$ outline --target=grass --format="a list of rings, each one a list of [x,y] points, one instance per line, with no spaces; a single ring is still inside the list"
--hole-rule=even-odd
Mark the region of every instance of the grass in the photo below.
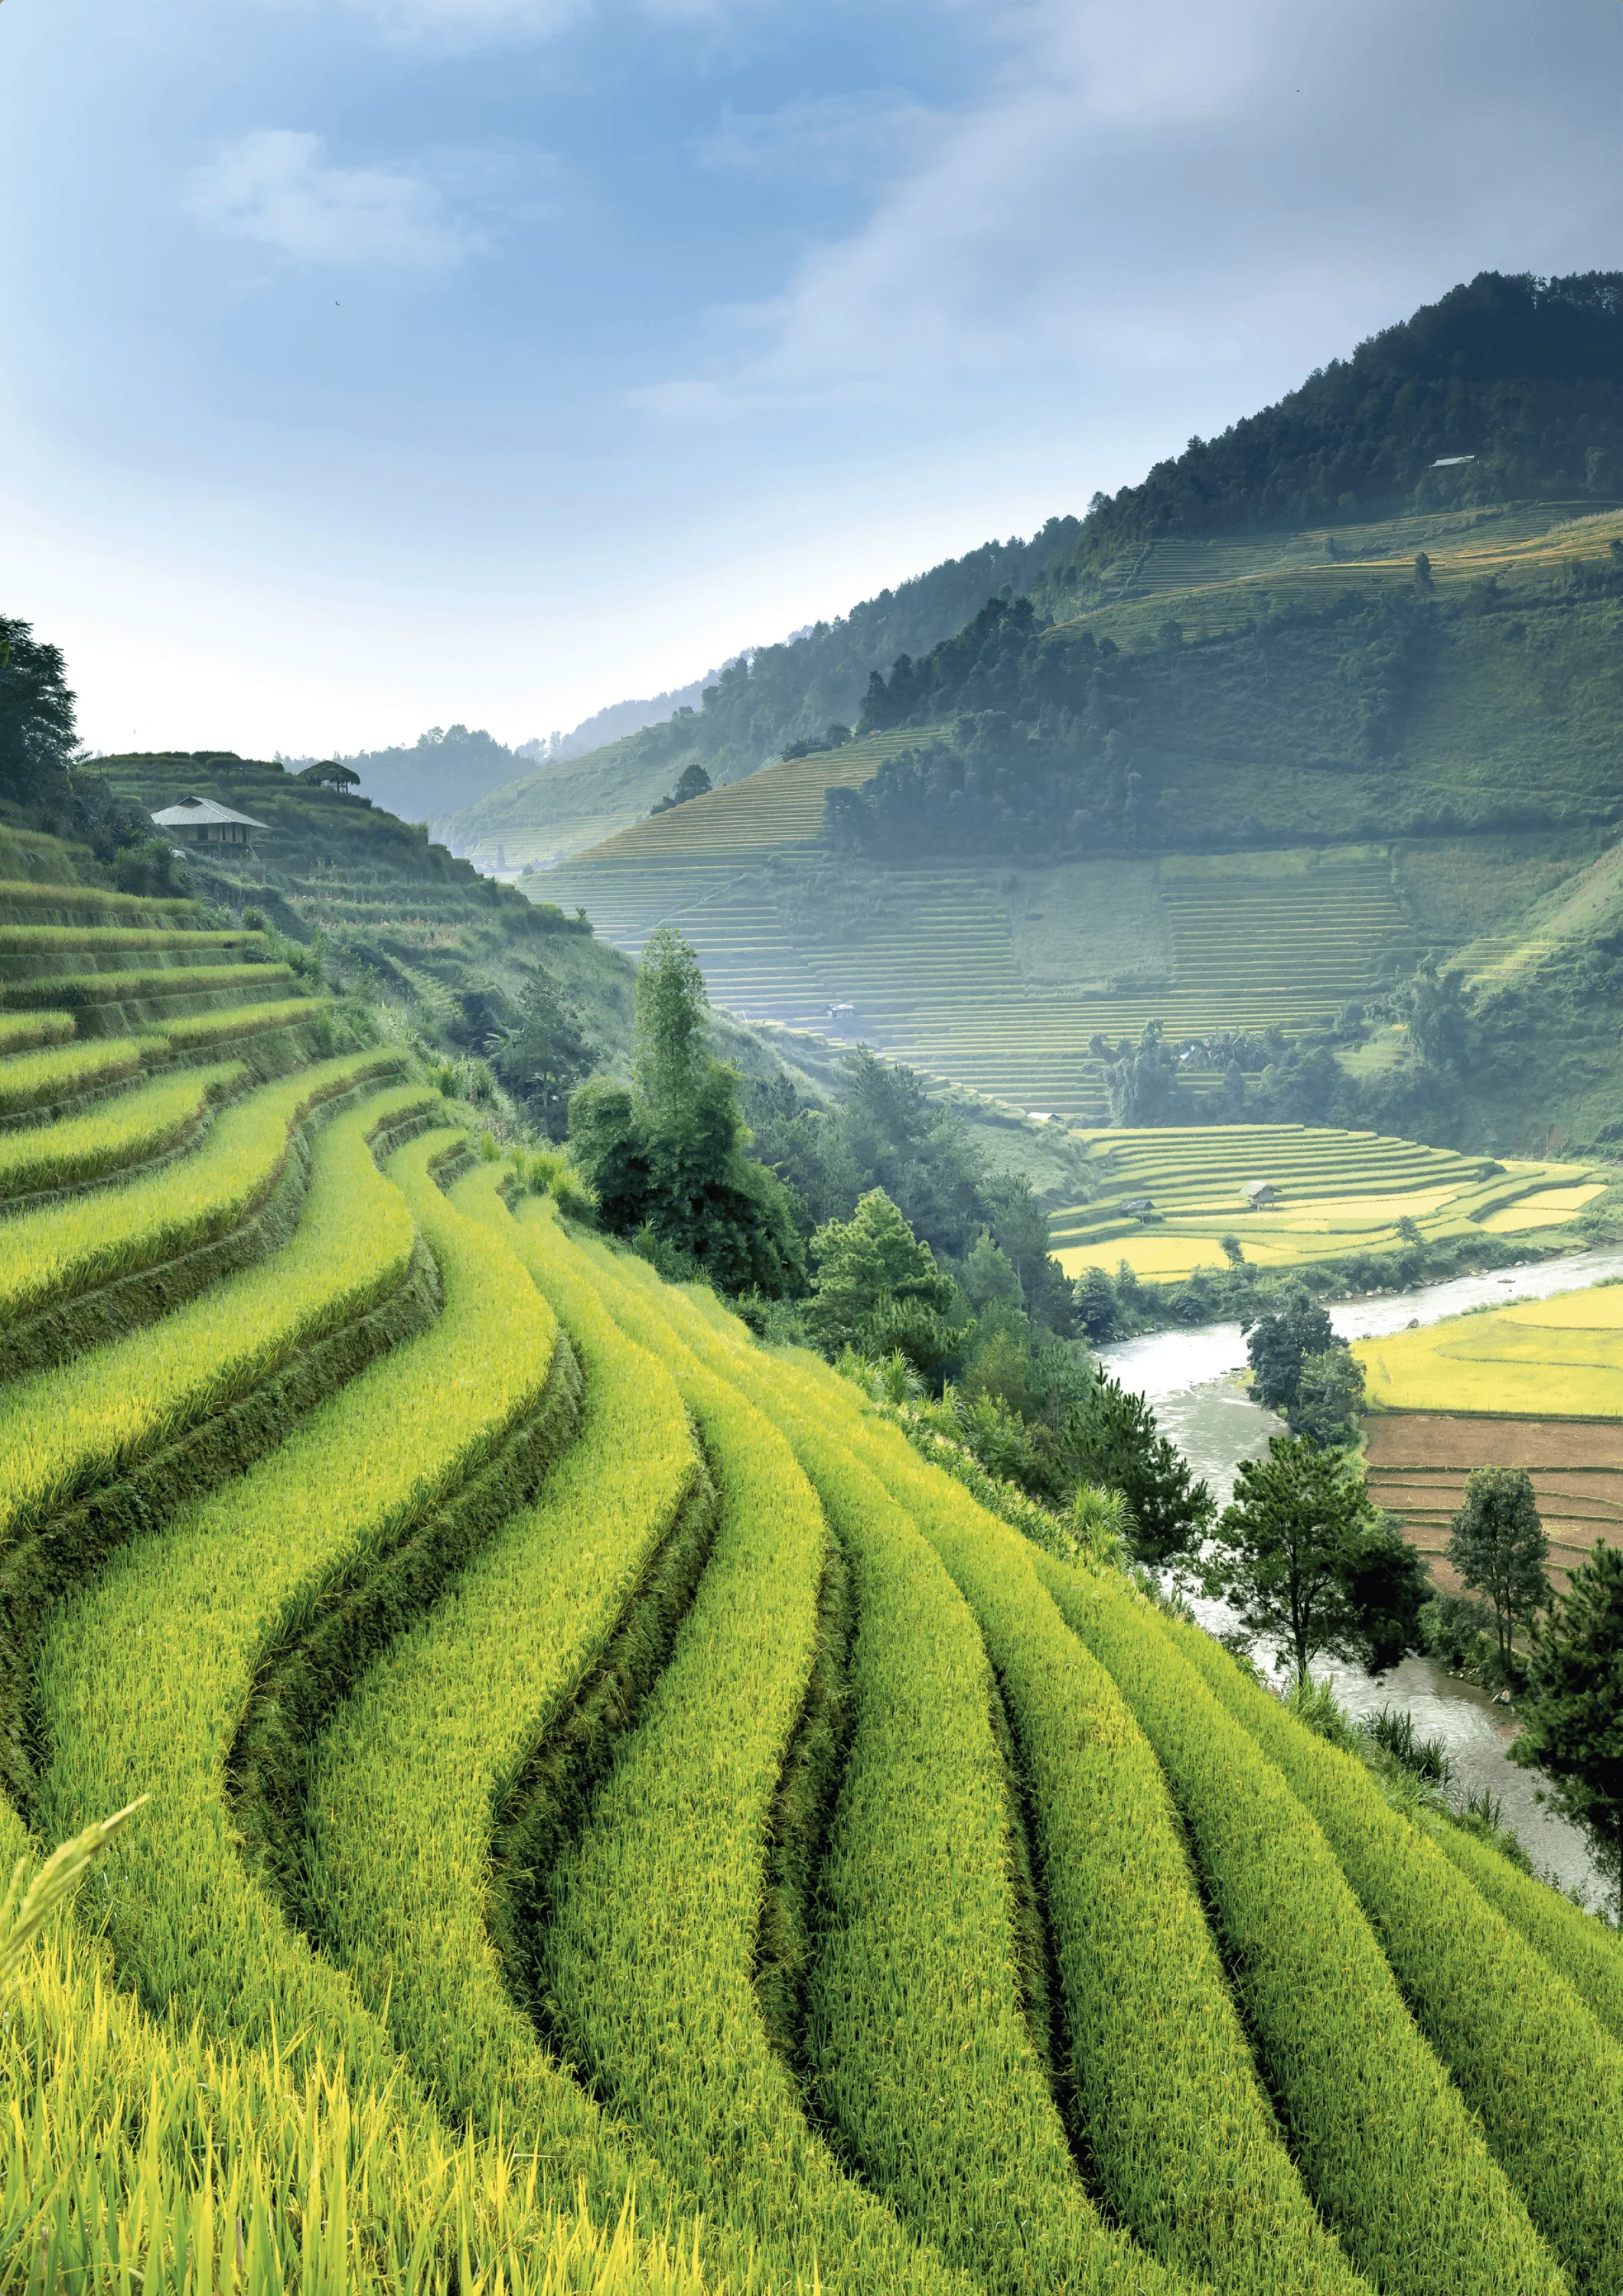
[[[491,1932],[502,1912],[490,1866],[497,1823],[701,1476],[682,1404],[667,1368],[624,1336],[605,1308],[594,1274],[541,1205],[516,1222],[496,1193],[504,1168],[487,1165],[452,1191],[454,1204],[519,1256],[567,1331],[586,1371],[581,1430],[533,1505],[512,1516],[428,1618],[387,1649],[316,1748],[309,1851],[312,1896],[323,1910],[324,1937],[452,2125],[532,2129],[544,2139],[546,2188],[569,2197],[578,2177],[599,2204],[620,2205],[634,2177],[650,2203],[676,2198],[652,2159],[593,2102],[542,2042],[516,1998],[523,1990],[517,1956],[504,1968]],[[430,1955],[414,1949],[424,1936],[438,1940]]]
[[[1179,2284],[1105,2225],[1078,2173],[1051,2089],[1043,1948],[1016,1934],[1012,1788],[990,1717],[996,1690],[979,1628],[940,1561],[908,1515],[851,1454],[831,1420],[822,1382],[701,1327],[690,1308],[678,1325],[711,1365],[744,1387],[785,1433],[849,1558],[859,1626],[853,1657],[854,1734],[818,1890],[824,1926],[809,1981],[805,2050],[819,2104],[873,2184],[916,2230],[990,2287],[1172,2288]],[[920,2111],[929,2114],[930,2144],[917,2142]]]
[[[1110,1672],[1157,1751],[1184,1820],[1238,1998],[1310,2191],[1372,2284],[1393,2292],[1556,2290],[1562,2276],[1439,2060],[1416,2030],[1377,1939],[1324,1838],[1274,1766],[1160,1632],[1152,1609],[1102,1578],[1043,1557],[1037,1574],[1071,1628]]]
[[[889,2211],[849,2179],[804,2119],[788,2070],[768,2046],[752,1981],[764,1843],[775,1789],[813,1661],[826,1534],[820,1508],[783,1436],[735,1387],[701,1363],[671,1328],[655,1280],[632,1267],[608,1302],[632,1338],[659,1349],[698,1423],[723,1499],[713,1554],[668,1665],[579,1838],[557,1866],[543,1967],[553,2012],[584,2067],[709,2213],[726,2210],[802,2281],[968,2290],[973,2284],[902,2233]]]
[[[1611,2136],[1623,2111],[1623,2050],[1548,1960],[1496,1911],[1443,1851],[1389,1806],[1364,1765],[1316,1736],[1237,1669],[1226,1653],[1196,1629],[1166,1628],[1223,1704],[1259,1744],[1328,1840],[1373,1926],[1419,2027],[1450,2072],[1532,2218],[1579,2292],[1615,2287],[1623,2254],[1623,2162]]]
[[[1522,1302],[1356,1344],[1355,1351],[1365,1366],[1369,1403],[1373,1409],[1481,1414],[1514,1417],[1562,1416],[1606,1418],[1623,1416],[1623,1288],[1605,1285],[1544,1300]]]
[[[74,1029],[73,1017],[67,1013],[40,1012],[25,1014],[0,1014],[0,1057],[9,1057],[45,1046],[61,1044],[71,1038]]]
[[[164,1782],[149,1826],[126,1837],[110,1867],[109,1931],[124,1979],[156,2007],[173,2003],[182,2030],[200,2016],[216,2038],[266,2049],[308,2035],[343,2066],[357,2095],[392,2080],[406,2102],[414,2088],[385,2031],[343,1974],[311,1952],[256,1870],[275,1846],[258,1833],[244,1854],[244,1731],[256,1730],[253,1767],[267,1759],[267,1732],[297,1776],[302,1691],[293,1660],[311,1632],[356,1616],[362,1572],[388,1572],[471,1477],[500,1456],[506,1438],[537,1409],[552,1379],[557,1324],[510,1252],[441,1198],[429,1167],[459,1135],[429,1132],[396,1154],[386,1178],[365,1151],[363,1111],[324,1134],[301,1234],[328,1244],[330,1226],[355,1226],[357,1180],[374,1201],[367,1226],[410,1250],[415,1222],[441,1269],[444,1309],[427,1333],[384,1356],[329,1398],[250,1472],[184,1509],[156,1536],[133,1541],[63,1614],[39,1657],[39,1702],[53,1756],[40,1792],[47,1827],[70,1808],[118,1806],[117,1777]],[[257,1679],[279,1660],[281,1692],[268,1712],[250,1702]],[[496,1494],[480,1527],[488,1536],[506,1511]]]
[[[153,1038],[143,1036],[101,1038],[80,1044],[45,1040],[42,1050],[19,1048],[0,1062],[0,1115],[19,1116],[135,1075],[153,1047]],[[63,1015],[62,1038],[72,1036],[72,1018]],[[18,1038],[23,1038],[25,1023],[18,1029]]]
[[[414,1233],[398,1196],[377,1177],[366,1141],[381,1122],[424,1102],[422,1087],[407,1086],[378,1095],[334,1122],[317,1142],[310,1194],[296,1235],[282,1250],[152,1326],[61,1367],[22,1377],[0,1390],[0,1548],[95,1480],[107,1479],[249,1390],[316,1335],[365,1312],[403,1279],[412,1255]]]
[[[12,1324],[53,1303],[116,1280],[232,1230],[265,1198],[283,1167],[294,1128],[322,1101],[398,1068],[396,1055],[370,1052],[338,1057],[261,1087],[222,1112],[196,1152],[176,1167],[127,1179],[103,1190],[14,1214],[4,1227],[6,1250],[0,1261],[0,1327]]]
[[[1169,2267],[1224,2286],[1262,2290],[1358,2290],[1365,2284],[1320,2219],[1280,2138],[1201,1908],[1161,1769],[1107,1672],[1071,1636],[1037,1576],[1032,1550],[939,1470],[922,1464],[898,1431],[873,1422],[848,1424],[847,1441],[930,1538],[975,1613],[1004,1693],[1029,1793],[1075,2084],[1104,2194],[1119,2219]]]
[[[241,1063],[227,1062],[187,1070],[121,1095],[86,1113],[19,1132],[0,1133],[0,1200],[104,1179],[123,1168],[158,1157],[184,1144],[194,1134],[212,1104],[226,1099],[246,1074]]]
[[[0,1001],[15,1008],[59,1005],[75,1011],[102,1004],[150,1003],[180,997],[225,996],[285,984],[293,978],[291,967],[281,964],[234,964],[114,971],[78,974],[52,974],[36,979],[0,980]]]

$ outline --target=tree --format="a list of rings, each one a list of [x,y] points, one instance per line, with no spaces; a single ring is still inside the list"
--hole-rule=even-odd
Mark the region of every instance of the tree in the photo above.
[[[657,801],[652,810],[654,815],[672,809],[709,791],[712,787],[711,779],[703,764],[696,759],[690,762],[678,779],[673,791]]]
[[[58,807],[69,797],[69,768],[77,746],[73,694],[66,686],[64,660],[58,647],[34,640],[29,624],[0,615],[0,799],[23,807]]]
[[[539,964],[533,968],[521,995],[518,1023],[489,1037],[486,1051],[504,1085],[553,1140],[562,1140],[567,1128],[570,1095],[591,1070],[592,1046],[554,978]]]
[[[1323,1352],[1302,1357],[1295,1397],[1288,1409],[1288,1423],[1292,1435],[1308,1438],[1325,1447],[1348,1447],[1358,1441],[1358,1423],[1365,1405],[1365,1376],[1364,1366],[1346,1345],[1338,1343]]]
[[[1532,1631],[1525,1685],[1518,1702],[1524,1726],[1509,1749],[1512,1760],[1541,1770],[1549,1781],[1551,1803],[1588,1833],[1600,1868],[1619,1889],[1619,1920],[1623,1925],[1623,1552],[1598,1541],[1588,1560],[1573,1570],[1566,1593],[1554,1598]]]
[[[1322,1355],[1339,1344],[1328,1315],[1302,1287],[1296,1286],[1282,1311],[1261,1317],[1249,1327],[1247,1350],[1252,1371],[1252,1390],[1255,1398],[1266,1408],[1287,1412],[1297,1398],[1305,1358]]]
[[[631,1087],[609,1078],[594,1078],[577,1090],[569,1104],[569,1136],[583,1176],[596,1194],[604,1225],[624,1235],[649,1227],[656,1240],[727,1292],[754,1289],[772,1300],[804,1283],[805,1262],[791,1198],[781,1181],[748,1152],[751,1139],[739,1104],[739,1079],[734,1070],[709,1054],[709,1004],[696,957],[678,932],[665,927],[652,936],[637,978]]]
[[[943,1317],[953,1299],[954,1284],[939,1267],[929,1244],[919,1240],[885,1191],[875,1188],[862,1196],[850,1220],[827,1222],[813,1234],[811,1249],[817,1273],[804,1319],[817,1343],[832,1357],[848,1344],[861,1353],[880,1356],[898,1346],[921,1372],[932,1372],[963,1342],[966,1331],[947,1325]]]
[[[635,1090],[647,1118],[657,1126],[674,1123],[695,1104],[710,1058],[709,999],[696,953],[674,926],[657,928],[645,946],[635,982],[633,1065]]]
[[[1074,1284],[1073,1298],[1078,1320],[1086,1339],[1094,1345],[1103,1345],[1118,1335],[1121,1316],[1116,1292],[1107,1273],[1098,1267],[1088,1267]]]
[[[1184,1119],[1187,1104],[1177,1056],[1165,1042],[1160,1022],[1152,1020],[1145,1023],[1137,1047],[1124,1046],[1106,1071],[1107,1096],[1112,1124],[1133,1128],[1176,1123]]]
[[[1467,1590],[1486,1595],[1492,1605],[1501,1673],[1509,1679],[1513,1665],[1513,1639],[1518,1629],[1530,1628],[1537,1611],[1551,1599],[1545,1568],[1550,1546],[1543,1530],[1530,1476],[1523,1470],[1492,1466],[1475,1469],[1468,1479],[1464,1504],[1453,1519],[1447,1553]]]
[[[1385,1516],[1370,1507],[1362,1477],[1341,1455],[1303,1438],[1272,1438],[1267,1460],[1244,1463],[1237,1478],[1234,1500],[1219,1519],[1203,1578],[1206,1592],[1234,1605],[1247,1633],[1289,1647],[1299,1681],[1306,1682],[1311,1660],[1321,1652],[1358,1660],[1379,1674],[1419,1644],[1419,1612],[1427,1591],[1423,1562]]]
[[[1060,1456],[1065,1471],[1075,1480],[1121,1492],[1131,1517],[1129,1543],[1135,1560],[1158,1566],[1193,1554],[1209,1529],[1216,1507],[1205,1482],[1194,1480],[1188,1463],[1160,1430],[1153,1413],[1143,1396],[1127,1392],[1112,1378],[1102,1374],[1088,1395],[1070,1412],[1061,1440]]]

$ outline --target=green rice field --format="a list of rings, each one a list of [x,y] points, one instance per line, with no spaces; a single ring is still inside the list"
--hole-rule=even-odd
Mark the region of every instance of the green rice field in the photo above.
[[[602,936],[635,954],[657,924],[675,922],[698,951],[714,1001],[752,1021],[775,1022],[859,1042],[998,1101],[1086,1124],[1104,1117],[1101,1064],[1087,1048],[1095,1033],[1119,1042],[1158,1019],[1175,1040],[1221,1029],[1302,1030],[1413,962],[1418,950],[1384,855],[1368,849],[1227,857],[1169,857],[1098,872],[1136,912],[1137,941],[1121,948],[1122,970],[1102,979],[1091,925],[1097,890],[1085,871],[985,873],[964,865],[887,870],[875,884],[873,924],[848,944],[812,944],[784,918],[781,878],[758,859],[757,825],[742,802],[766,774],[660,817],[558,869],[524,881],[532,897],[586,906]],[[734,809],[685,828],[682,850],[665,850],[661,825],[726,800]],[[778,857],[791,865],[807,849],[785,846]]]
[[[1568,1224],[1607,1185],[1603,1177],[1570,1164],[1469,1157],[1403,1140],[1327,1128],[1249,1125],[1097,1131],[1088,1135],[1099,1191],[1086,1202],[1053,1216],[1052,1246],[1069,1275],[1127,1264],[1142,1277],[1174,1280],[1226,1263],[1221,1239],[1236,1240],[1248,1261],[1266,1268],[1402,1248],[1398,1222],[1411,1220],[1425,1240],[1537,1233]],[[1268,1200],[1254,1203],[1247,1186],[1261,1183]]]
[[[357,1010],[314,999],[232,1000],[272,969],[247,964],[175,1028],[85,1038],[64,996],[48,1028],[0,1042],[0,1151],[29,1191],[0,1202],[0,1838],[31,1894],[0,1914],[0,2287],[98,2296],[1602,2296],[1623,2277],[1623,1989],[1610,1933],[1475,1841],[1445,1846],[1201,1636],[1077,1553],[1057,1517],[1027,1537],[917,1452],[859,1387],[802,1350],[762,1346],[708,1289],[674,1286],[560,1207]],[[1587,1181],[1555,1166],[1494,1171],[1400,1142],[1276,1128],[1260,1138],[1286,1199],[1253,1233],[1307,1208],[1436,1201],[1428,1219],[1497,1217]],[[1230,1132],[1196,1128],[1175,1172],[1165,1135],[1095,1142],[1103,1191],[1152,1187],[1192,1230],[1251,1167]],[[141,1006],[151,951],[124,922],[99,978]],[[0,947],[0,985],[84,980],[82,936],[53,972],[7,973],[39,944]],[[79,900],[70,865],[43,840],[27,856],[57,912]],[[219,1042],[205,1025],[258,1011],[270,1023]]]

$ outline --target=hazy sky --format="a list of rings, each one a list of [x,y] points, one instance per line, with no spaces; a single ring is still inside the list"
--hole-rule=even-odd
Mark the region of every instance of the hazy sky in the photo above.
[[[352,750],[463,718],[516,742],[628,693],[666,687],[990,536],[1026,531],[1265,401],[1368,332],[1480,269],[1623,268],[1623,5],[1610,0],[6,0],[0,7],[0,605],[65,645],[90,743]]]

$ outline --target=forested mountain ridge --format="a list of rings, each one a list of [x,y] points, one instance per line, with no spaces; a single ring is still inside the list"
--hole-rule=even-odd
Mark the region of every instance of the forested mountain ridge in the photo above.
[[[872,680],[859,730],[932,729],[914,750],[893,750],[865,787],[830,790],[825,819],[836,845],[875,857],[991,853],[1029,857],[1118,850],[1216,849],[1298,840],[1603,826],[1623,816],[1623,514],[1565,520],[1539,541],[1493,544],[1470,521],[1456,545],[1347,569],[1322,563],[1204,593],[1166,594],[1119,644],[1108,613],[1051,626],[1028,600],[992,601],[951,641]]]
[[[1143,482],[1094,499],[1066,571],[1078,573],[1121,550],[1170,537],[1296,527],[1368,518],[1379,510],[1464,507],[1531,497],[1614,500],[1623,492],[1623,272],[1543,279],[1485,272],[1321,369],[1282,400],[1210,439],[1192,439],[1183,455],[1154,465]]]
[[[992,541],[860,603],[832,622],[819,622],[801,636],[739,656],[703,692],[701,701],[586,757],[548,763],[457,812],[447,832],[453,848],[487,868],[536,861],[545,865],[647,813],[691,762],[702,763],[713,783],[727,783],[767,764],[797,742],[824,738],[831,725],[852,726],[871,674],[904,653],[927,650],[962,627],[993,595],[1014,596],[1031,588],[1073,545],[1081,529],[1076,518],[1053,518],[1030,540]]]

